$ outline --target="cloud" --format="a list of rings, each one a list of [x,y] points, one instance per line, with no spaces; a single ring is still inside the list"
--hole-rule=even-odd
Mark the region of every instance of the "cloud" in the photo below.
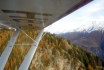
[[[83,12],[86,13],[91,13],[99,11],[103,9],[104,11],[103,6],[104,8],[104,0],[95,0],[93,1],[84,7],[83,8]]]

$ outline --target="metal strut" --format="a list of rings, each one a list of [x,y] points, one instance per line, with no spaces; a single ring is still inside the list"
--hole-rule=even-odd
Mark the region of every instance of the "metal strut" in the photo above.
[[[14,45],[18,35],[19,31],[18,29],[17,29],[13,36],[11,38],[8,44],[2,54],[0,58],[0,70],[3,70],[8,59]]]
[[[30,64],[33,57],[35,53],[37,48],[42,36],[43,32],[44,29],[42,29],[39,33],[31,47],[24,59],[21,65],[18,70],[28,70]]]

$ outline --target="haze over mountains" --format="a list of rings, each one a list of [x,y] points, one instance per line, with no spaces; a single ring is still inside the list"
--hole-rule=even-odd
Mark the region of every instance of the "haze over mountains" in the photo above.
[[[95,22],[85,25],[82,26],[78,28],[73,30],[73,32],[69,32],[62,34],[58,34],[60,35],[67,39],[71,40],[73,43],[79,46],[80,46],[86,50],[91,52],[94,53],[94,54],[100,56],[103,60],[104,58],[104,23],[102,22],[96,23]]]

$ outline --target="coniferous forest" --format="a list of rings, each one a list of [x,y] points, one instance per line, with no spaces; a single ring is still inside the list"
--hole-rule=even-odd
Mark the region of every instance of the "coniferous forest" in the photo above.
[[[44,33],[39,45],[33,58],[29,68],[28,70],[104,70],[104,61],[100,58],[97,56],[96,56],[91,53],[84,50],[79,46],[77,46],[71,43],[71,41],[69,40],[64,39],[63,37],[58,36],[54,35],[56,34]],[[17,39],[15,44],[13,48],[9,58],[5,66],[4,70],[18,70],[18,69],[24,58],[31,46],[32,45],[24,45],[27,44],[31,44],[34,42],[31,39],[21,32],[20,32]],[[4,30],[0,30],[0,55],[1,55],[6,46],[14,32],[15,31]],[[25,32],[34,39],[35,39],[38,33],[38,31],[32,30],[24,30],[26,31],[22,30]]]

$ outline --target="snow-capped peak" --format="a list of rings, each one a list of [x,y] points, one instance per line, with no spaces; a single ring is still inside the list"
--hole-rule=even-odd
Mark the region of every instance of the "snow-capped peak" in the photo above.
[[[75,32],[86,32],[90,33],[90,32],[98,30],[103,31],[104,31],[104,22],[100,22],[98,23],[88,23],[87,25],[83,25],[79,27],[78,28],[73,30]]]

